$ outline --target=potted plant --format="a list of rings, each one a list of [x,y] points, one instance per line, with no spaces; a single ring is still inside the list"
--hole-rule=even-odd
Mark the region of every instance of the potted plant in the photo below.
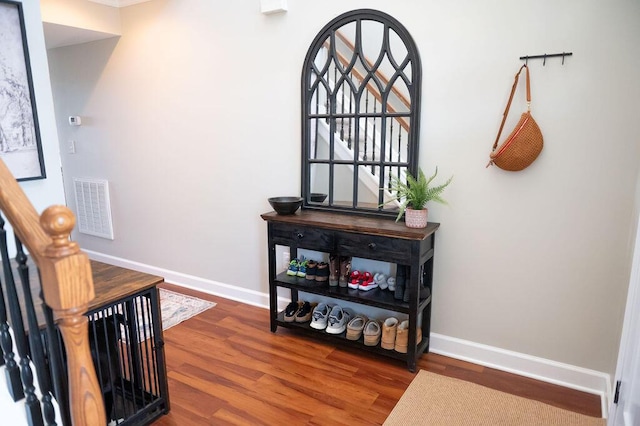
[[[427,226],[427,220],[428,210],[426,207],[426,202],[433,201],[443,204],[448,204],[441,196],[445,188],[452,182],[453,175],[443,184],[436,186],[429,186],[437,175],[438,171],[437,166],[434,173],[428,180],[420,167],[417,179],[407,171],[405,184],[398,176],[394,175],[391,178],[391,192],[395,193],[395,197],[385,203],[396,201],[400,201],[399,212],[395,222],[399,221],[403,214],[406,212],[405,223],[407,227],[418,228],[423,228]]]

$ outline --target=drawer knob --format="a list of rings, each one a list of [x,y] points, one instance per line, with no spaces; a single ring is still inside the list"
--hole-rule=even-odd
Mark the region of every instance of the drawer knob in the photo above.
[[[372,242],[368,244],[369,249],[374,250],[376,249],[376,244]]]
[[[304,236],[304,234],[300,232],[299,231],[296,235],[298,239],[302,239]]]

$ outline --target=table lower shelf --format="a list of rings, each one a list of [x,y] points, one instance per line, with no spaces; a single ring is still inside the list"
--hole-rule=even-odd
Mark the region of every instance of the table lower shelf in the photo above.
[[[409,362],[410,353],[401,353],[394,350],[383,349],[380,345],[380,341],[376,346],[368,346],[364,345],[363,335],[357,340],[350,340],[346,338],[346,331],[340,334],[330,334],[322,330],[315,329],[310,326],[310,321],[302,323],[298,322],[289,322],[284,320],[284,312],[280,312],[276,318],[275,325],[278,326],[297,330],[304,334],[317,339],[328,341],[339,344],[339,345],[366,351],[387,357]],[[423,336],[422,341],[417,345],[416,358],[417,360],[424,352],[428,352],[429,340],[429,336]],[[415,372],[415,366],[410,366],[410,370]],[[275,328],[272,329],[275,333]]]

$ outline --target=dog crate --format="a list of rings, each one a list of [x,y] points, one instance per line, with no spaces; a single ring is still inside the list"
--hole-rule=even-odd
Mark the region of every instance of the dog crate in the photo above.
[[[152,287],[91,310],[86,314],[89,321],[89,342],[92,356],[103,396],[108,425],[148,425],[161,416],[169,412],[169,402],[158,291],[156,287]]]

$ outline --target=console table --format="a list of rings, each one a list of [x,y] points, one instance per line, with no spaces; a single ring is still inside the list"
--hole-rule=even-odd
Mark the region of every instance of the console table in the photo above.
[[[435,233],[439,227],[439,223],[429,223],[426,228],[418,229],[408,228],[402,223],[396,223],[393,219],[375,218],[320,211],[302,210],[292,215],[280,215],[274,212],[265,213],[260,216],[267,222],[270,308],[270,331],[275,332],[278,326],[296,329],[308,335],[405,361],[409,370],[415,372],[418,357],[428,351],[430,339],[431,295],[422,301],[419,297],[419,287],[421,283],[432,291],[433,264]],[[284,312],[278,312],[277,287],[290,288],[292,301],[297,301],[299,291],[384,309],[407,315],[409,322],[408,350],[406,354],[383,349],[379,346],[365,346],[361,337],[358,341],[347,340],[344,333],[340,335],[332,335],[311,328],[308,323],[284,322]],[[393,263],[406,270],[406,285],[410,295],[408,303],[395,299],[392,293],[378,288],[366,292],[348,288],[330,287],[327,282],[319,282],[288,276],[285,272],[277,273],[276,268],[276,245],[289,247],[291,259],[298,257],[298,249],[306,249],[343,256],[369,259]],[[420,323],[423,336],[421,344],[416,343],[416,330]]]

